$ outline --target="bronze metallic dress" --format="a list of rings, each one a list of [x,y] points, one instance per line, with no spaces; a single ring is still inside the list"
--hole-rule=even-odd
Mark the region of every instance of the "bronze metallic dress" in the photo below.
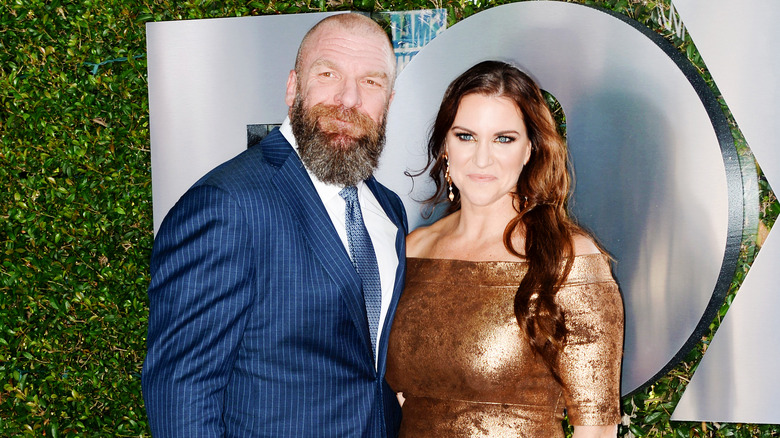
[[[526,337],[520,330],[513,311],[514,294],[527,268],[524,262],[476,262],[441,259],[408,258],[406,288],[400,300],[390,335],[386,378],[391,387],[405,396],[400,437],[564,437],[561,423],[565,408],[571,424],[596,426],[620,422],[619,387],[623,332],[623,307],[618,288],[612,277],[606,255],[595,254],[576,257],[571,273],[556,298],[563,311],[569,333],[557,367],[564,386],[558,384],[542,360],[533,353]]]

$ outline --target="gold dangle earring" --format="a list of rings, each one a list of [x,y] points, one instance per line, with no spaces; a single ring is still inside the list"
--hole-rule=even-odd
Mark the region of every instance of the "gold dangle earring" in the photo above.
[[[448,197],[451,203],[452,202],[454,201],[454,195],[452,185],[452,180],[450,174],[450,166],[448,157],[445,153],[444,157],[446,161],[446,163],[445,178],[448,184],[448,188],[449,192]]]

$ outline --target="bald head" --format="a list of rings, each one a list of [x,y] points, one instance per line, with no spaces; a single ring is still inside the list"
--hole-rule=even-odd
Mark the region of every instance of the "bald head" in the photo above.
[[[361,14],[353,13],[344,13],[330,16],[322,20],[313,26],[304,36],[298,50],[295,63],[295,71],[300,74],[303,67],[304,60],[309,54],[312,47],[322,33],[326,31],[334,30],[338,30],[349,33],[356,36],[377,42],[387,50],[385,54],[392,69],[393,79],[395,74],[395,61],[392,43],[383,29],[373,20]]]

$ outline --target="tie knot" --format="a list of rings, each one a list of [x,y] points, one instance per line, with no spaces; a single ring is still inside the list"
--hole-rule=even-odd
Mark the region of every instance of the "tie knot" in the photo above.
[[[348,186],[343,188],[339,193],[342,198],[347,202],[354,202],[358,200],[357,192],[357,188],[354,186]]]

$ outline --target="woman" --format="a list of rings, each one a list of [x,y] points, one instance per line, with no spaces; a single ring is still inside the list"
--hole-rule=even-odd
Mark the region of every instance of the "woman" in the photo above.
[[[540,90],[528,76],[506,63],[486,60],[463,73],[447,88],[429,142],[430,174],[438,188],[430,202],[449,200],[449,214],[429,227],[416,230],[407,237],[408,274],[406,288],[398,307],[389,341],[387,380],[403,404],[402,437],[563,437],[561,422],[565,409],[576,437],[615,436],[620,417],[619,388],[623,330],[622,304],[618,288],[611,275],[608,260],[589,236],[567,216],[565,207],[569,191],[566,148]]]

